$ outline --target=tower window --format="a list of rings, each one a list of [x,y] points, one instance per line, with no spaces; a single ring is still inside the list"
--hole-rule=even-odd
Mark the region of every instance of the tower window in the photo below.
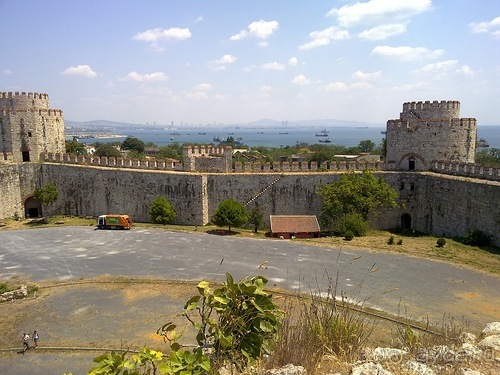
[[[28,137],[32,137],[32,132],[30,131],[28,131]]]

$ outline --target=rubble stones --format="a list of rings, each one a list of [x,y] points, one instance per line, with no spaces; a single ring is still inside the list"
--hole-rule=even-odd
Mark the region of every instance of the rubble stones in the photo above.
[[[3,293],[0,296],[0,301],[2,302],[11,301],[17,299],[23,299],[27,297],[28,295],[27,287],[26,285],[22,285],[19,289]]]

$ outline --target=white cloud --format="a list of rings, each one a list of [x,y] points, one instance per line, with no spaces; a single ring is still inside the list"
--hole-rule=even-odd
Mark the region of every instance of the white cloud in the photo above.
[[[237,59],[238,58],[232,55],[226,54],[227,55],[223,55],[218,61],[217,59],[217,63],[222,64],[230,64],[234,63]]]
[[[310,81],[304,75],[300,74],[300,75],[295,76],[291,81],[292,84],[299,85],[305,85],[309,84]]]
[[[170,28],[166,29],[157,28],[151,29],[138,33],[132,39],[136,40],[150,43],[151,47],[156,50],[161,51],[163,50],[162,43],[170,41],[180,41],[191,38],[192,34],[188,28]]]
[[[145,74],[141,74],[134,71],[133,71],[129,73],[122,79],[125,81],[146,82],[164,81],[168,78],[167,77],[163,72],[158,72]]]
[[[196,18],[194,22],[197,23],[199,23],[203,21],[204,19],[204,17],[202,16],[200,16]]]
[[[269,62],[271,63],[266,63],[261,65],[261,68],[267,70],[283,70],[285,69],[285,65],[281,63],[275,62]]]
[[[98,74],[94,71],[92,69],[89,65],[79,65],[77,66],[71,66],[69,67],[60,74],[64,75],[68,75],[81,76],[89,78],[95,78]]]
[[[421,73],[434,74],[434,78],[443,78],[448,74],[453,73],[461,75],[468,77],[474,77],[474,71],[467,65],[458,66],[458,60],[447,60],[444,61],[426,65],[420,69],[417,70],[416,73]]]
[[[299,46],[299,49],[303,50],[307,50],[321,46],[328,45],[333,40],[344,40],[349,38],[349,31],[340,29],[335,26],[330,27],[320,31],[314,31],[309,33],[309,37],[313,40],[307,43],[306,43]]]
[[[457,69],[457,73],[461,74],[468,77],[472,77],[476,74],[475,73],[468,65],[463,65]]]
[[[384,57],[393,58],[405,61],[416,60],[420,60],[426,58],[436,58],[442,55],[444,51],[440,49],[431,51],[424,47],[417,47],[401,46],[397,47],[385,46],[377,46],[372,50],[371,55],[376,56]]]
[[[458,62],[457,60],[445,60],[447,61],[443,61],[426,65],[417,71],[426,73],[431,72],[444,71],[448,71],[452,70],[457,66]]]
[[[469,24],[469,28],[470,28],[472,33],[490,33],[493,37],[498,38],[500,37],[500,17],[497,17],[492,20],[483,22],[475,23],[474,22]]]
[[[383,22],[387,20],[395,20],[407,19],[414,15],[430,10],[432,5],[431,0],[414,0],[410,1],[394,0],[370,0],[366,2],[358,2],[330,10],[327,15],[337,17],[340,25],[346,27],[357,24],[361,24]]]
[[[4,71],[3,69],[3,74],[8,75],[10,75],[14,72],[10,69],[5,69]]]
[[[220,58],[209,63],[210,66],[213,70],[218,71],[225,70],[227,65],[232,64],[233,64],[237,61],[237,57],[229,54],[225,54],[227,55],[224,55]]]
[[[406,23],[400,23],[398,24],[385,24],[381,25],[365,30],[358,35],[361,39],[374,40],[383,40],[388,38],[392,36],[398,35],[406,32]]]
[[[247,30],[243,30],[239,33],[234,35],[229,38],[232,41],[240,40],[248,37],[252,37],[264,40],[268,38],[272,35],[274,31],[278,29],[278,22],[274,20],[272,21],[267,21],[262,20],[253,22],[249,25]]]
[[[333,82],[329,83],[324,86],[324,90],[329,91],[344,91],[348,89],[348,85],[346,83],[342,82]]]
[[[365,73],[359,70],[352,74],[352,78],[362,81],[367,81],[376,79],[380,78],[380,77],[382,73],[381,71],[377,71],[372,73]]]
[[[208,91],[212,90],[212,84],[203,82],[194,87],[191,91],[185,93],[183,97],[190,99],[202,99],[204,100],[209,98]]]
[[[268,85],[265,85],[260,88],[260,90],[261,92],[268,93],[272,91],[273,91],[273,87]]]
[[[212,89],[212,85],[209,83],[201,83],[195,87],[195,91],[207,91]]]
[[[291,66],[296,66],[298,63],[298,59],[295,57],[293,57],[288,60],[288,64]]]

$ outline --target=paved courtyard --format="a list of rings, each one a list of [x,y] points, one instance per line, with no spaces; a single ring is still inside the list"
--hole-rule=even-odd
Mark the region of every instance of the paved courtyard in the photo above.
[[[338,279],[338,290],[346,293],[349,298],[364,301],[368,305],[393,313],[399,312],[416,319],[430,318],[439,322],[445,313],[459,320],[467,320],[473,328],[479,329],[487,322],[500,320],[500,282],[498,277],[459,268],[448,264],[400,255],[377,253],[361,250],[341,251],[337,248],[313,246],[291,241],[269,240],[210,235],[205,233],[182,233],[153,229],[136,228],[130,231],[97,231],[92,227],[60,227],[53,228],[7,231],[0,232],[0,281],[16,277],[42,283],[108,276],[123,276],[153,279],[198,280],[205,279],[223,281],[227,271],[236,279],[261,274],[268,278],[270,285],[289,290],[326,291],[329,281]],[[101,345],[115,347],[129,342],[154,343],[153,334],[164,319],[175,317],[186,298],[193,294],[187,285],[173,295],[159,283],[146,286],[97,288],[93,285],[86,289],[42,290],[43,296],[34,300],[16,302],[15,313],[21,315],[11,333],[0,342],[0,349],[9,348],[20,344],[21,330],[41,330],[43,344],[70,346]],[[24,373],[20,366],[31,366],[37,361],[40,372],[45,365],[50,365],[47,374],[54,370],[53,364],[62,360],[61,355],[31,351],[24,356],[5,351],[0,358],[0,374]],[[89,369],[93,365],[89,361],[96,353],[70,355],[72,367],[63,367],[63,372],[78,369]],[[0,321],[7,321],[13,310],[8,304],[0,304]],[[150,314],[142,316],[146,309]]]

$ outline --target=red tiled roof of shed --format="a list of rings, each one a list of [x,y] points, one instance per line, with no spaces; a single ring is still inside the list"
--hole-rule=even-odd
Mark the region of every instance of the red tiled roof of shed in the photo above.
[[[295,233],[316,232],[320,231],[319,223],[315,215],[270,215],[270,220],[271,232],[276,233]]]

